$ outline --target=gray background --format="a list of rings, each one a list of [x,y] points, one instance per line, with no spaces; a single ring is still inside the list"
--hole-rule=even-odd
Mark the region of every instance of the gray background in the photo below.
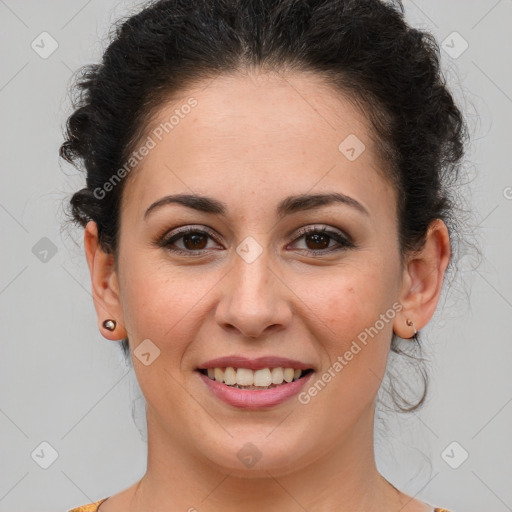
[[[0,225],[2,241],[0,287],[1,334],[0,355],[0,511],[59,511],[103,498],[129,486],[144,474],[146,461],[144,410],[138,386],[123,360],[119,346],[100,335],[90,292],[90,279],[83,250],[82,230],[63,228],[63,203],[84,184],[82,176],[58,158],[62,126],[70,110],[67,91],[73,71],[84,64],[97,61],[107,42],[107,31],[112,21],[137,9],[134,2],[0,0],[0,43],[2,62],[0,73],[1,153]],[[452,284],[425,332],[432,386],[428,402],[421,412],[407,416],[390,416],[378,433],[377,463],[384,475],[407,493],[456,512],[512,511],[512,349],[508,318],[512,311],[512,244],[511,240],[512,182],[510,163],[512,97],[511,50],[512,0],[449,1],[405,0],[406,14],[413,25],[430,30],[443,45],[442,62],[450,87],[467,116],[473,141],[465,163],[469,181],[464,193],[472,212],[468,225],[480,242],[484,258],[475,270],[473,253],[463,249],[459,277]],[[40,54],[51,50],[52,37],[59,46],[50,56]]]

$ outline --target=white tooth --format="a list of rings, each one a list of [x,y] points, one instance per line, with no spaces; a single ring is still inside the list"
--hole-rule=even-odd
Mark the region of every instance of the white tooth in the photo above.
[[[292,368],[285,368],[283,374],[284,380],[289,383],[290,382],[293,380],[294,374],[294,369]]]
[[[224,383],[228,385],[232,385],[236,384],[236,373],[233,367],[228,367],[225,369],[224,376]]]
[[[250,369],[240,368],[238,368],[236,374],[236,384],[243,386],[249,386],[254,384],[253,378],[254,372]]]
[[[273,368],[271,373],[272,375],[272,384],[277,384],[275,385],[282,384],[282,383],[284,379],[283,376],[283,369],[280,367],[276,367],[278,368]]]
[[[268,386],[273,383],[272,382],[272,376],[270,370],[271,369],[265,368],[266,369],[261,369],[254,371],[254,386],[258,386],[263,387]]]
[[[208,377],[224,383],[228,385],[266,387],[272,384],[277,385],[287,382],[288,383],[301,377],[303,371],[299,369],[277,367],[272,369],[266,368],[254,371],[246,368],[240,368],[236,369],[232,367],[224,368],[207,368]]]

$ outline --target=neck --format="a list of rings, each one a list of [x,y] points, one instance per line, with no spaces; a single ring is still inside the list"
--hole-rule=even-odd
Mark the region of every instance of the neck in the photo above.
[[[306,510],[310,512],[333,510],[338,512],[379,511],[404,503],[404,496],[381,476],[376,468],[373,443],[374,406],[365,412],[347,435],[324,453],[318,454],[304,465],[287,471],[262,471],[245,475],[217,467],[182,443],[170,443],[169,436],[148,409],[148,465],[146,474],[134,488],[129,507],[129,512],[156,511],[172,511],[251,512],[266,510]]]

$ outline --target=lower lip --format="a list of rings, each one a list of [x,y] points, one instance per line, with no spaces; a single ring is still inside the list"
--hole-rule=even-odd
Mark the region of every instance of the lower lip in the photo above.
[[[313,371],[303,377],[289,383],[285,383],[273,388],[258,390],[247,390],[231,387],[212,379],[198,371],[199,375],[214,395],[225,402],[235,407],[247,409],[253,409],[276,406],[297,395],[313,374]]]

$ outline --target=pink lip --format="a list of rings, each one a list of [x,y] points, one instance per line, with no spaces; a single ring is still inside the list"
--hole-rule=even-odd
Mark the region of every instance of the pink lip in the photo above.
[[[254,359],[250,359],[242,356],[226,356],[207,361],[198,366],[198,369],[219,368],[233,367],[234,368],[245,368],[255,370],[266,368],[273,368],[278,367],[300,369],[305,370],[310,369],[314,369],[312,366],[299,361],[286,358],[271,356],[265,356]]]
[[[311,372],[302,378],[288,383],[284,383],[274,388],[258,390],[247,390],[231,387],[225,384],[211,379],[200,372],[197,372],[213,394],[220,399],[233,406],[246,409],[255,409],[274,406],[280,404],[299,393],[302,388],[315,372]]]

